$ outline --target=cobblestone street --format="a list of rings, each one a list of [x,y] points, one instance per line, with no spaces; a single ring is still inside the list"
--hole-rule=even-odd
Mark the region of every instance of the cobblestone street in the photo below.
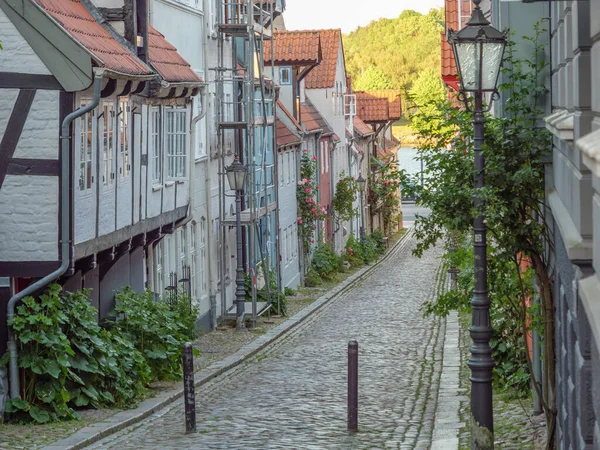
[[[422,318],[419,306],[434,294],[440,283],[440,250],[433,250],[419,260],[410,254],[416,240],[411,236],[395,250],[395,254],[356,287],[339,297],[285,338],[232,371],[196,391],[198,433],[185,436],[183,402],[178,402],[147,420],[95,444],[90,448],[119,449],[329,449],[374,448],[428,449],[431,445],[442,359],[444,322],[432,317]],[[347,343],[351,338],[359,341],[359,432],[354,434],[346,432],[346,397]]]

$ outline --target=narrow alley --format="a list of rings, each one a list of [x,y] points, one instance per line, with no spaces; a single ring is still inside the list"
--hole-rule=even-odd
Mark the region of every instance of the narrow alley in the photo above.
[[[271,449],[430,448],[439,386],[445,325],[435,317],[422,318],[420,305],[436,293],[436,282],[440,277],[440,250],[431,251],[419,260],[410,253],[417,240],[410,235],[395,251],[394,255],[354,289],[334,300],[308,322],[276,344],[196,393],[198,434],[184,435],[184,409],[181,401],[141,423],[90,447],[101,449]],[[346,346],[349,339],[359,340],[359,432],[354,434],[346,432]]]

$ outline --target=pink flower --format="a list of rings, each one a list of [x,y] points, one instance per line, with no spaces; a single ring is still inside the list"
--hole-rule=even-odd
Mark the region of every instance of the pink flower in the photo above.
[[[308,153],[308,149],[303,149],[304,154],[305,153]]]
[[[306,188],[305,191],[306,193],[310,193],[311,189],[310,191],[310,188]]]
[[[297,217],[299,218],[297,219],[299,224],[302,224],[303,222],[302,218],[301,217]]]
[[[313,160],[317,161],[315,160],[317,160],[317,156],[315,155],[313,155]]]
[[[311,212],[315,213],[313,212],[315,212],[315,208],[313,207],[311,210]]]
[[[316,213],[316,217],[319,217],[319,215],[320,214]],[[313,210],[314,212],[314,207]]]
[[[311,244],[312,243],[316,242],[313,240],[315,239],[311,240]]]

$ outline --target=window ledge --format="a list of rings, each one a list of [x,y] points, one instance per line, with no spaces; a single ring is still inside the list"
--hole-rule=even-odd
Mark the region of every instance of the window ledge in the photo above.
[[[582,153],[584,157],[584,162],[590,170],[592,170],[597,177],[600,177],[600,130],[597,130],[577,140],[576,145]]]
[[[176,183],[179,184],[183,184],[188,180],[176,180]]]
[[[564,141],[573,141],[574,137],[574,114],[567,111],[559,111],[548,116],[544,119],[546,123],[546,128],[555,136]]]
[[[592,239],[586,239],[581,236],[566,207],[560,198],[558,193],[554,189],[548,192],[548,202],[561,234],[570,260],[592,260],[593,256],[593,244]]]
[[[596,275],[591,276],[579,281],[580,293],[582,301],[593,336],[597,347],[600,347],[600,302],[597,301],[600,295],[600,281]]]
[[[203,163],[204,162],[208,161],[208,155],[204,155],[204,156],[199,157],[195,159],[195,164]]]
[[[152,191],[155,192],[159,191],[163,189],[163,186],[161,185],[156,185],[156,184],[152,186]]]
[[[168,181],[164,183],[164,186],[167,187],[171,187],[175,185],[175,181]]]

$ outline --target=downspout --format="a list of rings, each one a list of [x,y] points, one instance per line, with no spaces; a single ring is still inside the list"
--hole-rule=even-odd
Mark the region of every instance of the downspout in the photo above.
[[[201,113],[193,118],[192,119],[190,127],[190,138],[189,179],[189,204],[186,218],[179,224],[179,228],[186,225],[193,219],[193,207],[194,185],[195,187],[194,178],[195,158],[196,136],[196,124],[206,116],[206,82],[202,85],[204,88],[201,97]]]
[[[68,270],[71,258],[71,240],[69,223],[71,214],[70,205],[70,191],[69,187],[70,177],[70,144],[71,140],[70,131],[70,126],[73,121],[95,108],[100,101],[102,84],[104,73],[103,69],[95,72],[94,93],[91,103],[67,115],[63,121],[61,135],[61,154],[62,158],[61,177],[61,236],[60,240],[61,248],[61,264],[58,269],[32,284],[22,291],[14,295],[9,301],[7,309],[7,324],[14,318],[16,305],[25,297],[36,292],[57,279]],[[7,347],[9,352],[10,398],[20,398],[20,393],[17,344],[14,333],[9,330]]]

